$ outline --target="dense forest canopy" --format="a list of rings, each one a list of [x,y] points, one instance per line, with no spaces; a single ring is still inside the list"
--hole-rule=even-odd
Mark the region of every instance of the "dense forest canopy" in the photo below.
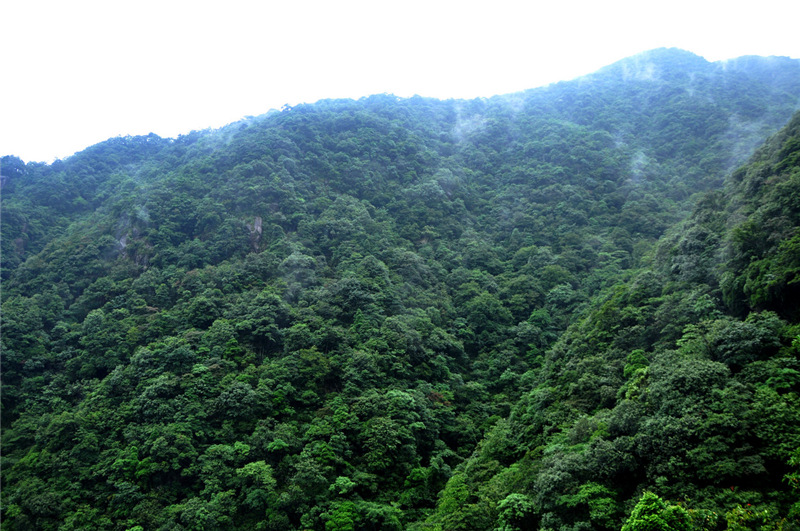
[[[682,50],[659,49],[626,59],[583,78],[490,99],[444,101],[383,95],[302,105],[170,140],[153,135],[110,139],[53,164],[26,163],[13,156],[2,157],[2,523],[9,529],[441,529],[799,529],[800,518],[800,114],[800,60],[750,57],[715,64]]]

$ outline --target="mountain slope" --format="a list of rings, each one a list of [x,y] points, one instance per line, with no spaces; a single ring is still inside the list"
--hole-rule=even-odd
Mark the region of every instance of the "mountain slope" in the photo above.
[[[719,220],[674,252],[674,272],[639,270],[658,238],[689,211],[694,192],[716,186],[747,150],[787,120],[800,101],[800,64],[795,60],[753,58],[719,65],[678,50],[657,50],[619,63],[586,78],[489,100],[448,101],[382,96],[305,105],[171,140],[149,137],[113,139],[49,166],[3,159],[3,523],[17,529],[82,528],[400,528],[426,520],[446,528],[495,526],[507,495],[531,496],[524,478],[583,460],[578,448],[565,460],[551,446],[550,432],[562,430],[573,447],[601,428],[595,408],[616,409],[628,351],[673,350],[686,324],[719,315],[718,284],[734,316],[745,317],[752,308],[779,312],[750,318],[758,339],[794,316],[792,247],[716,247],[727,221]],[[637,481],[622,487],[605,480],[618,472],[601,472],[589,483],[569,483],[568,499],[517,500],[526,519],[614,527],[649,474],[637,468]],[[564,520],[563,511],[596,500],[613,499],[602,518]],[[764,488],[774,488],[787,454],[780,448],[771,456]],[[732,279],[715,276],[724,251],[755,259],[724,262]],[[728,386],[725,368],[700,364],[713,380]],[[742,197],[731,221],[753,209],[771,215]],[[701,204],[731,209],[735,201],[712,195]],[[660,297],[654,316],[638,308],[639,301]],[[694,292],[660,286],[664,282],[695,282]],[[791,141],[777,164],[793,167]],[[793,217],[788,214],[777,235],[789,234]],[[783,195],[764,194],[765,205],[774,205]],[[616,310],[624,297],[632,315]],[[757,182],[746,169],[742,182]],[[631,405],[629,416],[646,416]]]
[[[693,528],[706,529],[763,527],[794,528],[800,524],[797,477],[800,458],[800,324],[796,292],[800,274],[796,241],[800,232],[800,161],[796,155],[800,130],[799,115],[758,150],[751,161],[732,175],[723,191],[710,192],[699,201],[691,217],[667,233],[646,266],[593,302],[591,309],[554,344],[540,370],[525,375],[529,389],[511,411],[508,421],[499,421],[449,481],[428,524],[447,529],[489,528],[499,522],[509,528],[618,529],[643,492],[653,491],[684,506]]]

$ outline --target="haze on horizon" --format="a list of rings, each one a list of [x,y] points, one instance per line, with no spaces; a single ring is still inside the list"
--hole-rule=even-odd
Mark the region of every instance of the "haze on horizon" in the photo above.
[[[744,9],[720,1],[692,2],[686,0],[647,6],[630,0],[615,0],[601,3],[583,1],[537,6],[505,0],[486,2],[424,2],[417,0],[391,5],[365,1],[268,3],[233,0],[226,3],[146,0],[136,2],[30,0],[3,4],[0,14],[6,22],[0,39],[5,75],[0,88],[0,155],[16,155],[27,161],[53,161],[112,137],[153,133],[170,138],[193,130],[220,127],[248,115],[259,115],[273,108],[329,98],[358,98],[380,92],[404,97],[471,98],[514,92],[584,75],[623,58],[657,47],[679,47],[715,61],[746,55],[779,55],[800,58],[800,40],[795,35],[800,6],[772,0]]]

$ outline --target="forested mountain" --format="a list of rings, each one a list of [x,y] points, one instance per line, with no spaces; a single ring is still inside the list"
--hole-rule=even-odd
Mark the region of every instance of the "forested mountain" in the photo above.
[[[49,165],[2,158],[2,522],[9,529],[616,529],[659,518],[676,529],[794,529],[799,527],[800,394],[800,116],[781,129],[800,105],[800,60],[752,57],[714,64],[685,51],[661,49],[626,59],[586,77],[516,94],[468,101],[376,96],[303,105],[175,139],[143,137],[112,139]]]

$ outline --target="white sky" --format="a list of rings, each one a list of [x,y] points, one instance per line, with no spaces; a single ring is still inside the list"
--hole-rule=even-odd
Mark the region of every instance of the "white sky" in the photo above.
[[[156,133],[164,138],[224,124],[289,104],[343,97],[355,98],[383,92],[404,96],[420,95],[441,98],[468,98],[513,92],[583,75],[629,55],[661,46],[682,47],[712,61],[746,55],[784,55],[800,59],[800,2],[794,0],[726,1],[678,0],[656,3],[645,0],[449,1],[426,0],[365,1],[113,0],[1,0],[0,7],[0,154],[14,154],[27,161],[49,161],[65,157],[112,136]]]

